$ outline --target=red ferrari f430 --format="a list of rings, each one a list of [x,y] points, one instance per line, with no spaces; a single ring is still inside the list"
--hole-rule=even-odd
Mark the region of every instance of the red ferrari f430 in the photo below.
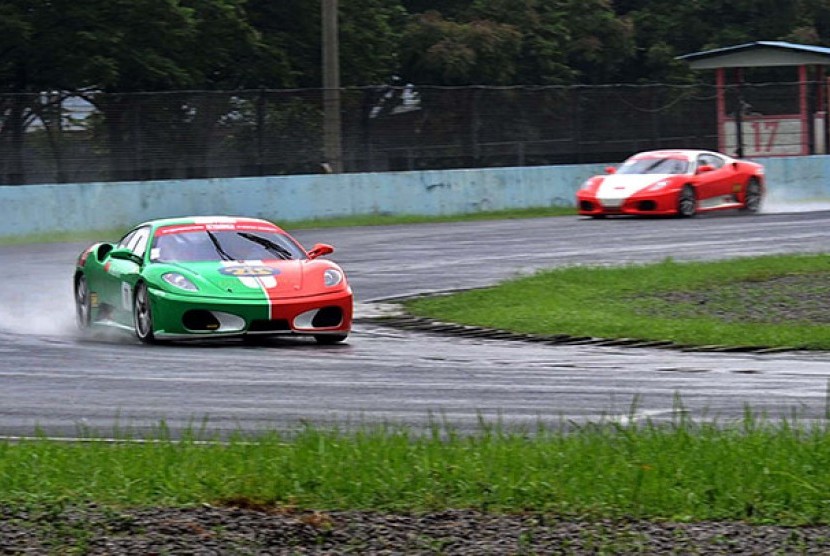
[[[753,213],[758,212],[765,193],[764,167],[759,163],[730,157],[723,154],[702,150],[679,149],[641,152],[630,157],[618,168],[608,167],[605,175],[593,176],[584,183],[576,195],[578,214],[599,218],[609,215],[670,215],[689,217],[701,212],[732,209]]]

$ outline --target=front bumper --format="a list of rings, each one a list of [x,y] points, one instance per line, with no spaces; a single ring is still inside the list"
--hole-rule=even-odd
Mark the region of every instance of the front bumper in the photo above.
[[[167,338],[185,338],[251,335],[276,335],[299,334],[309,335],[348,334],[351,328],[353,313],[353,295],[350,289],[319,295],[278,300],[219,298],[177,294],[157,289],[149,289],[155,336]]]
[[[678,192],[658,192],[648,195],[637,195],[621,200],[602,200],[593,195],[577,194],[577,209],[579,214],[589,216],[612,215],[664,216],[677,214],[677,208]]]

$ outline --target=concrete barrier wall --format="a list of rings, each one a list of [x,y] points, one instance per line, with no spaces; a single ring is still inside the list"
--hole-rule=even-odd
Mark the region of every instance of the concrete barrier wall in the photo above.
[[[764,164],[767,178],[768,199],[774,202],[791,203],[817,201],[830,202],[830,155],[816,155],[814,156],[772,157],[754,160]]]
[[[574,194],[586,177],[603,171],[605,164],[329,175],[311,175],[163,181],[0,186],[0,237],[96,230],[122,229],[148,219],[187,215],[228,214],[254,216],[280,222],[370,214],[403,214],[442,215],[519,208],[574,205]],[[770,197],[794,200],[830,199],[830,156],[798,157],[758,159],[766,165]]]

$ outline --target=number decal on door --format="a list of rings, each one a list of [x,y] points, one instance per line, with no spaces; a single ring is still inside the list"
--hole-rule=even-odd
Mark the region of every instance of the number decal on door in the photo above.
[[[121,285],[121,289],[122,305],[123,309],[129,311],[132,307],[132,289],[129,283],[123,281]]]

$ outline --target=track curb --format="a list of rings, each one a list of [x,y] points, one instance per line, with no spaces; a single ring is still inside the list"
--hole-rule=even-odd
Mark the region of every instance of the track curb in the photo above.
[[[377,315],[356,317],[354,321],[368,323],[403,330],[474,339],[526,342],[554,345],[578,345],[608,347],[664,349],[688,352],[769,354],[810,351],[794,346],[728,345],[713,344],[705,345],[683,344],[667,340],[653,340],[633,338],[605,338],[586,336],[579,336],[561,333],[553,334],[543,334],[521,333],[508,330],[447,322],[408,314],[401,302],[408,298],[395,298],[384,300],[378,300],[386,309]],[[425,296],[419,295],[410,298]]]

